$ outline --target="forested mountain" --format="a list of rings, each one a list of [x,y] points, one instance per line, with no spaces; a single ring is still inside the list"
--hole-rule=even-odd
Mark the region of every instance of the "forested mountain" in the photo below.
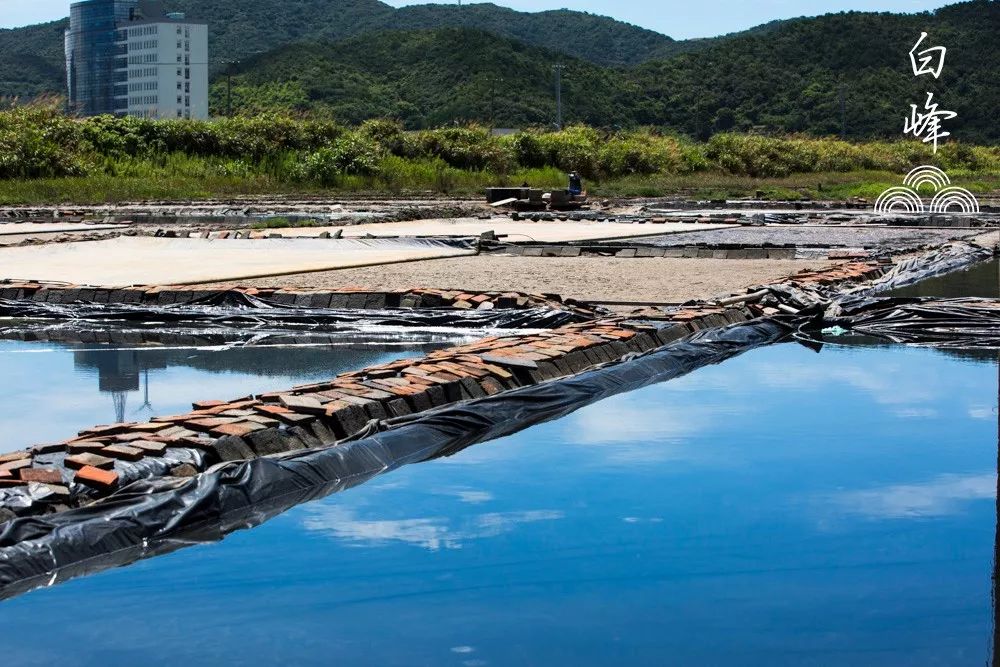
[[[636,97],[640,91],[630,90],[619,72],[471,28],[376,33],[333,43],[310,43],[294,45],[252,58],[238,66],[233,77],[233,104],[237,111],[256,112],[278,107],[298,111],[310,110],[354,124],[373,117],[399,117],[409,127],[429,127],[465,121],[493,122],[508,127],[543,124],[554,121],[553,62],[564,61],[563,96],[568,120],[598,125],[632,125],[632,109],[621,102]],[[226,108],[226,81],[220,78],[213,87],[213,106],[221,112]]]
[[[64,42],[63,33],[68,24],[68,19],[9,30],[0,29],[0,97],[31,97],[42,94],[65,94],[65,63],[63,49]]]
[[[218,72],[225,62],[303,41],[333,41],[375,31],[461,27],[480,29],[604,65],[629,65],[684,49],[683,44],[662,34],[605,17],[565,10],[532,13],[520,12],[487,3],[462,6],[437,4],[417,5],[397,9],[376,0],[166,0],[170,9],[210,23],[210,49]],[[65,20],[0,32],[0,96],[62,93],[64,74],[62,33],[69,21]]]
[[[564,118],[604,127],[646,125],[660,126],[702,138],[716,131],[733,129],[838,134],[845,124],[848,137],[902,137],[903,119],[913,103],[922,106],[930,90],[943,108],[960,114],[945,124],[954,137],[967,141],[997,141],[1000,131],[993,112],[1000,104],[1000,4],[981,0],[947,7],[934,14],[903,15],[854,12],[780,22],[754,32],[706,44],[700,50],[629,68],[608,68],[472,30],[409,31],[372,34],[335,43],[293,45],[249,60],[236,69],[236,107],[254,110],[276,106],[300,111],[317,110],[351,122],[374,116],[395,116],[413,128],[474,119],[502,126],[551,123],[554,118],[552,63],[564,61]],[[941,79],[912,76],[907,54],[922,31],[929,31],[933,43],[950,47]],[[225,93],[218,83],[214,89],[218,109]]]
[[[911,104],[922,105],[929,90],[942,107],[960,114],[945,125],[955,138],[965,141],[1000,141],[995,111],[1000,105],[1000,3],[994,0],[971,0],[928,13],[902,14],[852,12],[774,22],[746,32],[713,39],[681,42],[609,19],[568,11],[527,14],[490,5],[422,5],[396,10],[376,0],[287,0],[279,4],[269,0],[174,0],[170,7],[213,18],[213,53],[244,58],[232,67],[234,111],[277,109],[324,114],[350,123],[378,116],[397,117],[410,128],[474,121],[509,127],[550,124],[554,119],[552,64],[565,63],[564,90],[565,119],[604,127],[652,125],[699,137],[727,129],[836,134],[845,126],[849,137],[900,137]],[[0,33],[0,90],[26,93],[60,89],[52,84],[53,73],[61,70],[60,50],[48,44],[60,36],[60,22]],[[912,76],[907,54],[922,31],[950,50],[941,80]],[[215,112],[226,110],[225,78],[217,68],[212,91]],[[50,81],[11,85],[17,76]]]
[[[929,90],[944,109],[957,111],[959,117],[946,123],[953,135],[963,140],[998,140],[1000,132],[995,113],[1000,104],[1000,3],[980,0],[945,7],[932,14],[899,15],[852,12],[784,22],[763,34],[740,35],[719,42],[701,51],[643,65],[629,72],[629,82],[643,91],[645,101],[633,121],[639,124],[663,124],[701,137],[714,130],[764,128],[789,132],[836,133],[841,129],[840,97],[843,89],[848,135],[858,137],[901,135],[910,103],[922,108]],[[923,31],[929,32],[929,43],[948,47],[944,70],[939,80],[912,76],[908,53]]]

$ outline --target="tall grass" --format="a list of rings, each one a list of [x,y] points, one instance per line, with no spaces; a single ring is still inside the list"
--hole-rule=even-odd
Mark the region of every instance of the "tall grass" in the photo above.
[[[29,106],[0,112],[0,198],[9,201],[21,198],[36,200],[46,191],[59,200],[77,196],[87,201],[164,196],[184,197],[285,191],[320,192],[324,190],[465,193],[490,185],[529,184],[540,187],[561,186],[566,171],[575,170],[609,190],[620,189],[652,194],[666,180],[701,174],[752,179],[780,179],[791,175],[878,172],[888,180],[920,164],[935,164],[967,178],[1000,174],[1000,148],[948,142],[935,155],[927,145],[909,141],[847,142],[835,139],[798,136],[776,137],[723,132],[703,144],[650,128],[610,133],[579,125],[557,132],[531,129],[499,138],[478,125],[408,132],[394,121],[374,120],[351,129],[329,122],[269,115],[202,121],[101,117],[81,119],[68,118],[52,107]]]

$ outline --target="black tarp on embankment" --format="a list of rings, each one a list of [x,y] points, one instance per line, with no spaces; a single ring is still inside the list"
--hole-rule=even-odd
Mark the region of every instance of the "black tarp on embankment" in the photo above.
[[[970,297],[956,298],[879,296],[887,292],[915,284],[927,279],[953,273],[992,259],[994,252],[977,245],[959,243],[946,246],[934,253],[926,254],[900,262],[892,270],[870,285],[851,290],[827,305],[821,318],[802,328],[808,330],[836,326],[855,332],[879,337],[897,343],[933,347],[964,348],[991,348],[1000,346],[1000,299]]]
[[[190,479],[159,478],[137,482],[90,506],[53,515],[15,519],[4,525],[0,538],[0,598],[8,598],[35,588],[202,542],[216,540],[237,529],[255,526],[293,506],[358,484],[404,465],[450,455],[476,443],[505,436],[541,422],[556,419],[601,399],[681,376],[705,365],[717,363],[748,350],[781,340],[790,330],[778,320],[760,320],[751,323],[706,331],[659,349],[571,377],[514,390],[392,422],[390,428],[335,447],[300,451],[279,457],[232,463]]]
[[[184,304],[148,305],[83,303],[65,304],[0,299],[0,317],[99,322],[194,323],[228,326],[250,326],[279,323],[287,326],[360,329],[391,326],[415,328],[447,328],[501,329],[552,328],[589,319],[579,313],[542,307],[523,309],[457,309],[453,308],[343,309],[288,307],[269,300],[235,291],[226,291]]]
[[[965,348],[1000,348],[1000,299],[966,298],[941,299],[928,297],[893,298],[892,297],[868,299],[837,308],[837,315],[824,318],[821,326],[828,327],[836,326],[858,333],[880,337],[893,342],[930,347]]]

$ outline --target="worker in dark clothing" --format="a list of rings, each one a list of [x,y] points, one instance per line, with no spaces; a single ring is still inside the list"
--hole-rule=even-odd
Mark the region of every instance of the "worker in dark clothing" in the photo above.
[[[569,186],[567,190],[567,193],[574,196],[582,194],[582,180],[577,172],[574,171],[569,173]]]

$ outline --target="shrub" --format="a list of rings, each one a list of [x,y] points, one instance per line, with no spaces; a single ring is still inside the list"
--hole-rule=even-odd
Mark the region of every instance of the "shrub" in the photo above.
[[[343,135],[327,147],[322,148],[305,156],[300,171],[300,178],[324,185],[335,185],[340,177],[347,175],[369,176],[378,174],[382,155],[371,140],[358,133],[351,132]]]
[[[502,142],[483,128],[473,127],[420,131],[415,136],[415,145],[420,157],[439,158],[449,165],[456,168],[479,171],[492,171],[498,173],[506,173],[512,169],[515,164],[514,156],[507,142]]]
[[[564,171],[576,171],[586,177],[595,178],[599,177],[598,145],[600,141],[600,136],[595,130],[578,126],[574,126],[559,132],[548,133],[539,135],[539,141],[544,152],[547,165],[554,166]]]
[[[84,175],[89,171],[92,161],[81,140],[79,129],[73,121],[60,114],[52,107],[27,107],[0,114],[0,178],[34,178]]]

